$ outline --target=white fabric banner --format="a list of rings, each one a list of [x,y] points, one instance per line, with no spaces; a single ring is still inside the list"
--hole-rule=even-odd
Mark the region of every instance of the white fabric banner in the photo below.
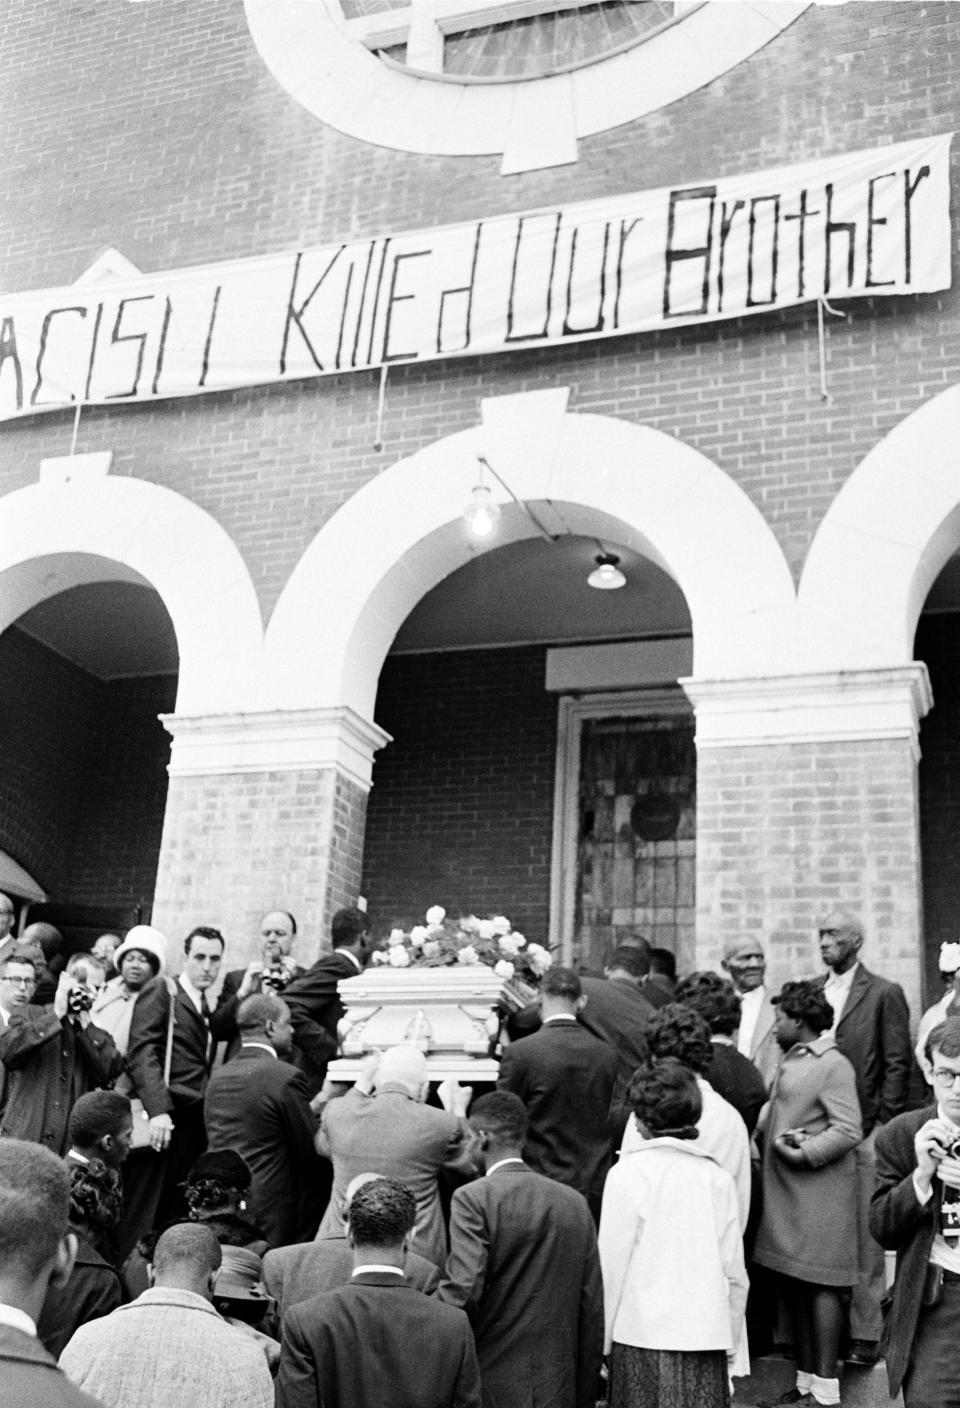
[[[949,203],[950,134],[773,170],[342,244],[0,298],[0,420],[89,402],[147,401],[409,362],[491,353],[739,317],[815,300],[907,294],[947,289],[952,278]]]

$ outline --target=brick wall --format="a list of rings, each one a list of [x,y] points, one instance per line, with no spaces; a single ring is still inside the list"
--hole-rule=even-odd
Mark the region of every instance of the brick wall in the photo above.
[[[826,909],[841,906],[861,915],[867,933],[862,957],[867,966],[904,986],[915,1019],[919,1012],[920,963],[918,957],[921,931],[916,769],[908,741],[895,739],[864,742],[802,743],[777,746],[703,748],[699,752],[697,862],[698,963],[714,966],[727,936],[749,932],[765,940],[768,949],[771,983],[823,972],[815,937],[816,923]]]
[[[527,648],[389,658],[381,675],[375,720],[395,737],[376,757],[368,811],[363,885],[378,932],[420,921],[429,905],[440,904],[453,914],[503,912],[532,940],[544,942],[547,932],[557,701],[544,691],[545,649]]]
[[[928,665],[935,705],[921,724],[920,739],[922,754],[919,770],[924,906],[926,990],[928,1001],[935,1001],[943,991],[937,963],[941,943],[959,938],[958,899],[960,895],[960,726],[960,615],[950,614],[921,618],[914,653]]]
[[[960,12],[953,4],[884,3],[811,8],[736,71],[658,113],[580,142],[579,164],[503,179],[496,159],[416,156],[364,145],[322,126],[281,92],[252,47],[240,4],[130,5],[84,8],[82,24],[64,24],[58,8],[19,1],[0,39],[5,78],[0,175],[19,197],[0,211],[0,241],[7,289],[51,285],[73,279],[109,243],[149,270],[432,224],[768,166],[955,128],[960,124]],[[828,319],[829,403],[820,399],[815,315],[808,310],[554,349],[391,370],[381,455],[373,450],[378,378],[371,372],[138,408],[90,408],[80,417],[79,450],[115,449],[115,473],[139,475],[184,492],[222,521],[248,560],[266,615],[305,547],[332,512],[384,465],[478,419],[480,397],[550,385],[571,385],[571,407],[647,423],[683,439],[719,463],[762,509],[797,571],[826,506],[865,452],[909,412],[960,377],[959,292],[854,302],[847,321]],[[0,493],[34,480],[40,457],[69,449],[73,415],[57,413],[1,429]]]
[[[14,627],[0,636],[0,822],[0,845],[34,876],[53,900],[73,904],[132,906],[152,899],[166,794],[169,737],[155,716],[173,706],[176,678],[164,677],[102,682]]]
[[[328,946],[329,917],[338,906],[355,903],[360,889],[359,858],[362,842],[365,798],[362,790],[329,770],[170,777],[153,919],[171,941],[171,954],[178,958],[180,942],[195,924],[212,924],[221,929],[227,940],[227,967],[240,967],[259,954],[259,920],[267,910],[282,908],[294,912],[298,923],[297,958],[309,964]]]

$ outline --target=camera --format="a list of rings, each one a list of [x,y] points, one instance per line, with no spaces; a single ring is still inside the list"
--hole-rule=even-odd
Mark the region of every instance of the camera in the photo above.
[[[282,964],[276,964],[264,969],[261,975],[261,986],[276,995],[283,991],[289,980],[289,975]]]
[[[87,988],[82,986],[72,987],[67,998],[68,1014],[77,1015],[90,1010],[93,1004],[94,998],[93,992]]]

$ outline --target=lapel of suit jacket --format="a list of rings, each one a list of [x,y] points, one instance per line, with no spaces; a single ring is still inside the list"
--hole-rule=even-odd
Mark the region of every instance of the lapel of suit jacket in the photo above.
[[[860,963],[855,974],[844,1006],[841,1014],[835,1025],[836,1032],[854,1009],[862,1000],[869,988],[872,975]]]

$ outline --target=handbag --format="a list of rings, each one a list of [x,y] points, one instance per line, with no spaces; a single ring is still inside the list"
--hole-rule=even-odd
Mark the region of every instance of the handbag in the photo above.
[[[150,1118],[140,1097],[131,1097],[130,1102],[133,1119],[133,1126],[130,1148],[133,1150],[151,1147]],[[163,1077],[164,1085],[169,1086],[172,1055],[172,1045],[174,1021],[174,994],[167,988],[170,996]]]

